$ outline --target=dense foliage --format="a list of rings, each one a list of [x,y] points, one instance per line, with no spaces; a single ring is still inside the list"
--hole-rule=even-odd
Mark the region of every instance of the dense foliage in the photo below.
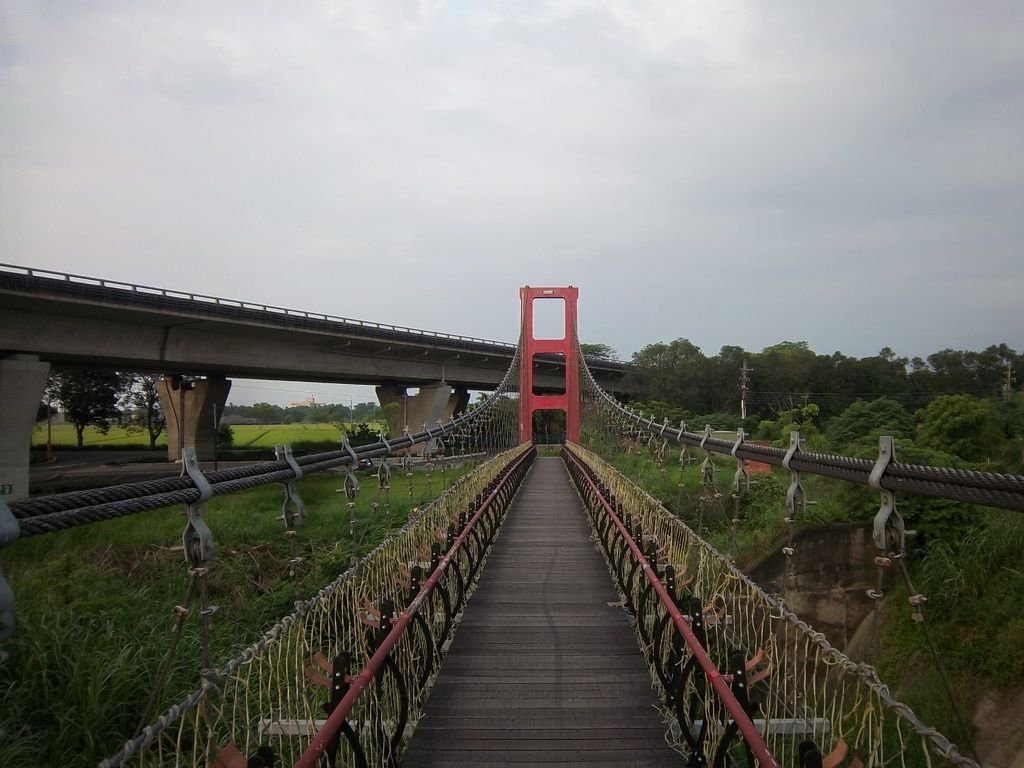
[[[946,349],[923,358],[898,357],[888,346],[872,357],[854,358],[838,352],[818,355],[803,341],[785,341],[754,353],[735,346],[726,346],[710,357],[686,338],[647,345],[632,357],[634,369],[624,390],[635,393],[640,401],[660,401],[693,414],[739,413],[741,368],[745,360],[750,370],[747,403],[755,421],[808,402],[818,405],[823,418],[831,418],[858,400],[872,400],[885,396],[912,412],[923,407],[940,394],[960,394],[981,398],[998,396],[1003,391],[1008,366],[1018,372],[1024,370],[1024,356],[1005,344],[993,345],[980,352]]]

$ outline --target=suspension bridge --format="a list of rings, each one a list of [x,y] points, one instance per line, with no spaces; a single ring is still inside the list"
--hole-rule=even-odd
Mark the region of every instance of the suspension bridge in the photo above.
[[[871,666],[852,661],[655,499],[604,459],[610,449],[643,445],[661,462],[678,452],[680,462],[696,461],[711,484],[722,458],[734,466],[734,496],[738,505],[749,482],[748,461],[779,467],[790,482],[784,514],[792,528],[805,512],[804,478],[817,475],[872,488],[880,500],[873,527],[880,600],[886,583],[901,577],[923,622],[924,599],[913,587],[905,562],[906,534],[897,501],[911,493],[1024,512],[1024,477],[901,463],[884,437],[876,461],[803,451],[797,434],[787,450],[747,443],[741,430],[734,442],[634,413],[601,388],[578,349],[575,288],[523,288],[520,341],[498,386],[483,403],[443,422],[366,445],[299,457],[282,445],[274,462],[203,473],[194,450],[185,449],[182,477],[0,503],[0,545],[174,505],[184,505],[188,593],[178,610],[177,627],[195,616],[203,641],[196,688],[111,749],[102,766],[412,766],[475,765],[738,766],[977,766],[976,760],[896,699]],[[453,454],[486,458],[344,572],[227,662],[212,659],[208,639],[214,616],[208,591],[211,568],[216,568],[214,533],[203,512],[211,498],[269,484],[283,485],[282,525],[292,547],[292,568],[303,567],[293,548],[307,513],[301,497],[301,478],[330,469],[341,473],[349,512],[360,489],[356,469],[365,458],[374,462],[380,489],[390,488],[393,463],[404,466],[415,446],[427,446],[425,461],[443,462]],[[566,413],[566,439],[558,456],[539,456],[532,439],[533,414],[551,408]],[[562,339],[534,339],[533,301],[562,298],[566,332]],[[536,386],[534,359],[538,355],[564,358],[564,391]],[[15,602],[30,599],[0,580],[0,640],[15,633]]]

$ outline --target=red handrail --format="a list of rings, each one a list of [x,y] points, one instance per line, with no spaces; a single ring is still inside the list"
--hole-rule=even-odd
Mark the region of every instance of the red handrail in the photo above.
[[[350,682],[350,688],[313,739],[296,764],[294,768],[314,768],[330,742],[338,736],[343,725],[360,696],[379,670],[428,595],[437,584],[440,578],[480,518],[490,505],[512,473],[527,459],[531,451],[527,449],[510,465],[495,488],[482,503],[457,537],[432,574],[424,581],[420,591],[411,603],[393,623],[392,629],[364,667]]]
[[[778,764],[762,737],[732,692],[728,684],[697,638],[690,626],[689,619],[683,615],[640,549],[600,490],[589,475],[582,461],[566,447],[566,454],[571,459],[594,492],[636,559],[653,589],[689,648],[703,669],[718,697],[735,721],[746,743],[757,759],[762,768],[778,768]]]

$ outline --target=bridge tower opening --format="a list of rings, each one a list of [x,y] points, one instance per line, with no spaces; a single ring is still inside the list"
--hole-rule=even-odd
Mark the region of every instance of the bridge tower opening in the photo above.
[[[578,288],[572,286],[562,287],[539,287],[525,286],[520,289],[521,304],[520,417],[520,442],[531,442],[534,438],[534,414],[543,411],[562,411],[565,415],[565,439],[578,442],[580,438],[579,364],[576,341]],[[554,301],[564,305],[564,320],[560,338],[535,338],[535,302]],[[564,371],[564,382],[557,373],[558,381],[553,380],[556,371]]]

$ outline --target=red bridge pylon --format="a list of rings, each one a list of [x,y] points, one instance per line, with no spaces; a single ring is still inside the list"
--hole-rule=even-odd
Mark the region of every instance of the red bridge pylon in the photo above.
[[[566,439],[576,442],[580,441],[580,414],[579,363],[575,333],[577,318],[578,288],[572,286],[564,287],[537,287],[525,286],[520,289],[522,308],[522,343],[520,366],[520,442],[528,442],[533,440],[533,415],[538,410],[563,410],[566,417]],[[565,310],[564,336],[559,339],[537,339],[534,335],[534,302],[538,300],[563,299]],[[536,355],[560,354],[564,357],[565,383],[564,394],[539,393],[535,386],[535,374],[544,362],[536,360]]]

